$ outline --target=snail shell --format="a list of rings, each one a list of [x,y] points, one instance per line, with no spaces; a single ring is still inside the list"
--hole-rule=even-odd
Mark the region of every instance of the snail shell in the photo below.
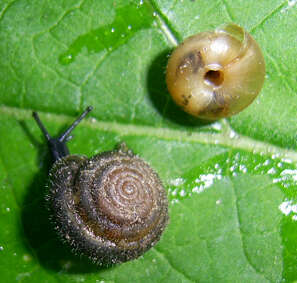
[[[71,132],[93,108],[89,105],[82,114],[56,139],[51,136],[41,121],[37,112],[32,113],[34,118],[46,139],[53,158],[54,163],[49,175],[49,191],[47,197],[48,206],[51,212],[51,218],[60,237],[71,246],[75,253],[89,257],[95,263],[106,265],[135,259],[157,243],[168,222],[168,203],[165,191],[158,176],[148,164],[137,156],[122,143],[117,150],[104,152],[89,159],[85,156],[71,155],[66,144],[72,137]]]
[[[174,101],[184,109],[188,113],[192,115],[203,119],[212,120],[233,115],[241,111],[249,105],[253,101],[260,91],[264,82],[265,74],[265,62],[261,51],[255,40],[245,31],[240,27],[234,24],[228,24],[218,28],[212,32],[203,32],[188,38],[173,52],[169,60],[167,68],[166,79],[168,89]]]
[[[68,155],[57,160],[50,171],[50,187],[47,199],[49,204],[55,226],[61,238],[69,244],[76,253],[86,255],[94,262],[101,264],[109,264],[127,261],[138,257],[157,243],[168,221],[168,204],[165,191],[158,176],[148,164],[135,155],[122,144],[118,150],[110,151],[96,155],[89,159],[83,156],[73,155]]]

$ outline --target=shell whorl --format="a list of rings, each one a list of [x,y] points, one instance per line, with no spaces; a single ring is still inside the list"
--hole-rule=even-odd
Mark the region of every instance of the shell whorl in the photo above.
[[[50,183],[49,200],[56,229],[62,238],[71,245],[74,250],[87,256],[97,263],[109,264],[125,261],[136,258],[154,245],[159,239],[168,221],[168,204],[165,191],[158,176],[147,163],[129,151],[116,150],[99,154],[89,159],[74,155],[66,156],[55,163],[50,173]]]

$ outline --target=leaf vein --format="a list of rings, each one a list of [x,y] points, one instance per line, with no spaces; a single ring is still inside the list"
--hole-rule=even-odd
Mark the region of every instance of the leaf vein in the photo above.
[[[234,16],[233,15],[227,2],[225,1],[227,0],[220,0],[227,13],[228,16],[232,22],[235,22],[236,21]]]
[[[249,266],[254,270],[256,274],[263,276],[266,280],[271,281],[270,279],[266,277],[266,275],[257,268],[252,262],[247,252],[245,247],[243,237],[242,239],[242,234],[244,233],[241,226],[240,214],[239,210],[238,197],[236,189],[234,186],[234,185],[231,181],[231,187],[233,191],[233,194],[235,199],[234,203],[236,214],[236,220],[239,232],[239,236],[242,249],[244,255],[246,259]]]
[[[287,81],[286,78],[286,74],[285,76],[279,67],[278,64],[271,54],[266,50],[265,51],[265,55],[268,57],[276,71],[278,75],[281,79],[284,84],[288,90],[293,92],[294,93],[295,93],[294,89],[291,86]]]
[[[253,192],[259,190],[259,187],[255,186],[251,186],[250,188],[245,190],[244,194],[242,194],[239,198],[237,195],[237,200],[241,200],[245,199],[248,194]],[[266,185],[262,186],[261,185],[261,189],[265,189],[269,187],[274,185],[272,180],[271,179],[271,183],[267,183]]]
[[[195,279],[190,278],[188,275],[178,269],[171,261],[172,260],[169,260],[165,253],[162,252],[155,247],[153,249],[155,252],[159,257],[160,258],[164,260],[171,268],[172,269],[183,277],[188,281],[193,283],[196,282]]]
[[[83,100],[84,102],[83,95],[83,90],[84,86],[88,83],[89,79],[94,76],[94,75],[98,69],[109,55],[110,55],[110,51],[103,55],[103,56],[96,64],[92,70],[89,70],[91,71],[87,73],[82,83],[81,82],[80,90],[80,94],[78,98],[79,100],[80,110],[84,109],[83,108]]]
[[[32,49],[33,57],[36,61],[39,64],[53,73],[56,74],[57,77],[63,80],[71,85],[76,88],[80,86],[79,85],[73,81],[66,78],[57,70],[53,68],[42,62],[42,61],[37,55],[35,44],[35,36],[33,36],[32,39]]]
[[[173,28],[170,23],[168,19],[161,11],[157,6],[152,0],[150,0],[150,3],[152,7],[155,11],[154,13],[161,31],[167,39],[168,43],[169,43],[174,47],[176,47],[181,40],[179,38],[178,34]]]
[[[50,32],[61,23],[66,16],[75,10],[80,9],[83,4],[85,0],[82,0],[81,2],[76,5],[72,8],[68,10],[66,10],[48,30]]]
[[[0,22],[3,20],[4,16],[9,8],[16,2],[18,1],[16,0],[14,1],[9,2],[5,7],[4,5],[4,7],[0,12]]]
[[[286,0],[284,1],[271,11],[265,16],[255,25],[250,29],[251,34],[252,33],[257,29],[262,26],[263,26],[264,23],[275,14],[280,11],[287,2]]]

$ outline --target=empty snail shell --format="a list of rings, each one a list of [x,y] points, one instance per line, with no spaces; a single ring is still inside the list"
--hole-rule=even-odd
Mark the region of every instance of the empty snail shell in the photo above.
[[[242,28],[234,24],[228,24],[218,28],[212,32],[203,32],[188,38],[172,53],[167,66],[166,79],[168,89],[174,101],[184,109],[188,113],[194,116],[208,120],[213,120],[234,115],[248,106],[255,98],[261,90],[265,76],[265,62],[261,51],[255,40]]]
[[[70,133],[74,128],[92,108],[88,107],[82,115],[58,138],[51,138],[35,111],[33,115],[48,141],[49,146],[55,161],[49,173],[49,190],[47,198],[55,228],[62,239],[69,244],[75,253],[86,255],[95,263],[107,265],[131,260],[138,257],[157,243],[168,221],[168,203],[165,191],[157,174],[147,163],[137,156],[122,143],[118,149],[101,153],[89,158],[77,155],[70,155],[66,145]]]

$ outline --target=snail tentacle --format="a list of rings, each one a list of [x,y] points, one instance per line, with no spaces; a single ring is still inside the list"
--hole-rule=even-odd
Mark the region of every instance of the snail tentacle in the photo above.
[[[69,155],[69,150],[66,144],[72,137],[70,134],[74,129],[90,111],[92,111],[93,107],[92,106],[88,106],[82,114],[57,138],[54,138],[50,136],[50,135],[44,126],[39,117],[38,113],[34,111],[32,115],[47,140],[48,144],[50,150],[52,155],[53,161],[56,161],[65,156]]]

